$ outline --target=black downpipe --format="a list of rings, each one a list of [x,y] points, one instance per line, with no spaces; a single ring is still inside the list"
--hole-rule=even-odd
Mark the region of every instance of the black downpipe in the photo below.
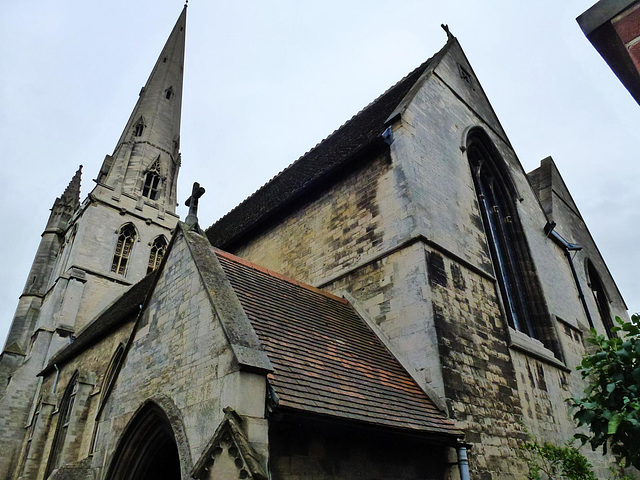
[[[566,240],[558,233],[554,229],[557,223],[548,221],[544,228],[544,231],[547,237],[551,237],[552,240],[562,248],[570,266],[574,281],[578,291],[578,296],[581,302],[587,318],[590,328],[595,328],[579,280],[570,251],[578,251],[582,249],[580,245],[571,243]]]
[[[590,328],[595,328],[582,290],[573,261],[572,257],[568,248],[565,247],[564,251],[565,255],[568,260],[578,292],[578,295],[580,299],[584,309]]]

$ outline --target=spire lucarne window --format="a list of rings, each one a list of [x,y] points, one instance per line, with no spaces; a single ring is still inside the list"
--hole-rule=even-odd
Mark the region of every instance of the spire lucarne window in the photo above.
[[[167,246],[167,241],[163,235],[156,237],[152,244],[151,249],[147,271],[147,275],[153,271],[157,269],[165,254]]]
[[[130,223],[129,223],[122,226],[118,232],[118,237],[114,256],[112,264],[111,271],[120,275],[125,275],[127,265],[136,236],[136,231],[134,226]]]
[[[497,150],[485,132],[479,129],[474,129],[469,134],[467,141],[467,152],[484,227],[498,284],[503,306],[509,325],[514,329],[543,342],[545,346],[557,354],[558,350],[549,320],[539,282],[516,207],[518,195],[504,162]]]
[[[141,118],[138,122],[134,127],[134,136],[137,137],[141,137],[145,127],[144,120]]]

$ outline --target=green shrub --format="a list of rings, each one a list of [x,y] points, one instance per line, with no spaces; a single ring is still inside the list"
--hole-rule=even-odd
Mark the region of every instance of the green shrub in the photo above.
[[[576,438],[584,443],[589,443],[594,450],[601,446],[605,454],[610,450],[624,460],[626,466],[632,465],[640,470],[640,314],[632,315],[632,322],[626,322],[616,317],[617,326],[613,327],[612,332],[622,332],[620,337],[607,338],[603,335],[599,335],[593,330],[589,342],[597,347],[595,352],[584,357],[578,369],[588,384],[582,397],[569,400],[574,408],[574,419],[578,426],[586,426],[590,431],[589,435],[576,434]]]
[[[560,447],[550,443],[540,444],[534,441],[529,441],[522,445],[521,450],[529,469],[528,480],[539,480],[543,479],[558,480],[597,480],[593,473],[591,464],[588,461],[576,448],[569,446]]]

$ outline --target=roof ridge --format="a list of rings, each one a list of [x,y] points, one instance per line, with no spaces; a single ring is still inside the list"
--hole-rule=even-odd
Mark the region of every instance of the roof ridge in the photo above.
[[[216,254],[235,262],[253,269],[275,278],[282,280],[289,283],[339,302],[346,305],[350,305],[350,303],[345,299],[313,286],[299,281],[254,263],[230,253],[217,248],[218,247],[212,247]]]
[[[247,202],[249,201],[265,188],[277,179],[283,176],[287,172],[301,164],[304,160],[315,152],[320,147],[331,140],[338,133],[354,122],[354,121],[376,105],[382,98],[389,94],[395,89],[401,87],[408,78],[421,71],[423,72],[440,52],[442,49],[415,68],[358,111],[342,124],[287,166],[272,177],[246,198],[207,228],[205,230],[205,234],[215,226],[231,216]],[[395,103],[399,104],[406,94]],[[416,78],[414,83],[420,79],[421,75]],[[379,134],[383,133],[380,130]]]

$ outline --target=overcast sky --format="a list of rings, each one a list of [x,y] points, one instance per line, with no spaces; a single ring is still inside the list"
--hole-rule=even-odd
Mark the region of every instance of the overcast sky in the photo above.
[[[459,40],[527,172],[537,167],[542,157],[553,156],[632,312],[640,310],[640,201],[638,156],[640,109],[581,32],[574,19],[596,0],[517,2],[446,1],[246,1],[222,2],[192,0],[188,15],[181,147],[183,164],[179,181],[180,216],[186,217],[185,201],[195,180],[208,190],[200,202],[200,223],[208,226],[443,46],[447,38],[439,25],[446,22]],[[139,0],[95,2],[35,0],[21,1],[0,0],[0,137],[2,174],[0,178],[2,287],[0,291],[0,337],[4,340],[54,199],[61,194],[80,163],[84,165],[82,198],[90,191],[105,154],[111,153],[152,67],[183,5],[180,1]]]

